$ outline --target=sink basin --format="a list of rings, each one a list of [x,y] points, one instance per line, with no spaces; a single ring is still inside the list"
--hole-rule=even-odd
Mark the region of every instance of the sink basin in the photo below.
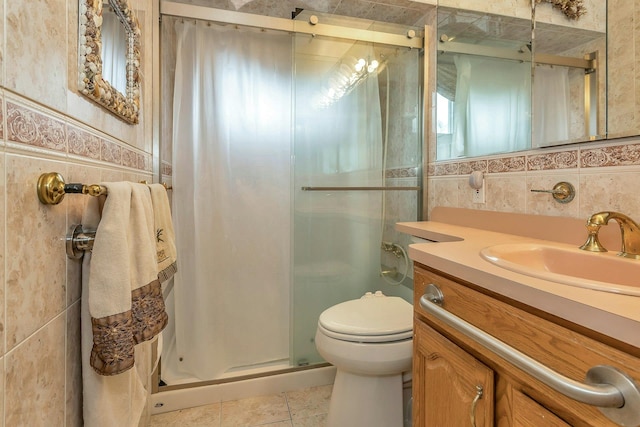
[[[613,252],[599,253],[584,251],[577,248],[529,243],[521,244],[500,244],[485,248],[480,251],[481,257],[498,266],[519,273],[534,277],[567,285],[596,290],[635,296],[640,296],[640,260],[625,259],[618,256]]]

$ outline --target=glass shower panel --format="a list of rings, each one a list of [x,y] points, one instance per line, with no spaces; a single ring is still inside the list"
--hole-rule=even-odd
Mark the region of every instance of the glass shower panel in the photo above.
[[[382,239],[385,192],[381,190],[366,190],[361,188],[382,187],[386,185],[384,168],[390,151],[395,151],[397,161],[404,162],[408,156],[414,170],[420,161],[420,150],[407,156],[400,147],[406,143],[415,149],[422,146],[418,142],[418,119],[419,78],[411,82],[415,100],[409,110],[413,117],[392,117],[387,100],[391,101],[390,92],[399,90],[404,96],[406,88],[392,88],[393,84],[387,77],[391,63],[410,50],[381,45],[325,37],[297,34],[295,38],[294,143],[293,233],[292,348],[291,354],[293,366],[323,362],[316,350],[314,340],[318,318],[322,311],[335,304],[362,296],[365,292],[380,289],[380,251]],[[386,122],[397,124],[401,122],[415,130],[412,134],[415,141],[407,141],[403,131],[387,129]],[[418,77],[417,51],[413,65]],[[388,142],[390,132],[399,138]],[[411,218],[400,220],[415,220],[415,210]]]

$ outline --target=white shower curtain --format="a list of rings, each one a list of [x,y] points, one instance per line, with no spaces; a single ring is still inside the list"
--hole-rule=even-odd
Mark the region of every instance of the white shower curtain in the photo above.
[[[176,277],[176,345],[179,367],[184,372],[205,380],[216,378],[243,367],[289,360],[290,254],[290,188],[292,85],[291,35],[203,23],[176,22],[177,60],[175,73],[173,154],[174,214],[179,271]]]
[[[103,78],[119,91],[126,96],[127,84],[127,74],[126,70],[127,62],[128,38],[122,24],[110,6],[103,7],[102,38],[102,55],[103,67],[102,74]]]
[[[528,149],[531,143],[531,63],[460,55],[456,55],[454,59],[457,70],[457,76],[452,149],[452,156],[474,156]]]
[[[566,143],[570,138],[570,97],[569,72],[567,67],[537,66],[534,71],[533,116],[532,147],[539,147],[548,146],[560,143]]]

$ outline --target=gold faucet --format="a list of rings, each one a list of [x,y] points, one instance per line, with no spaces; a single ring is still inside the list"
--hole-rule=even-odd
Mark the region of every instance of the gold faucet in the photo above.
[[[620,225],[622,243],[621,252],[617,255],[629,258],[640,259],[640,227],[629,217],[623,214],[616,212],[608,212],[606,211],[593,214],[588,218],[586,226],[589,234],[586,242],[579,249],[597,252],[606,252],[607,250],[599,241],[598,236],[598,232],[601,226],[608,224],[609,220],[614,219]]]

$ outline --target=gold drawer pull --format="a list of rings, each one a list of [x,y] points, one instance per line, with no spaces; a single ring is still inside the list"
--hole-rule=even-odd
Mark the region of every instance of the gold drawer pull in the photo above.
[[[471,423],[472,427],[476,427],[476,420],[475,411],[479,400],[482,399],[483,395],[483,388],[481,385],[477,385],[476,388],[476,395],[472,403],[470,414]]]

